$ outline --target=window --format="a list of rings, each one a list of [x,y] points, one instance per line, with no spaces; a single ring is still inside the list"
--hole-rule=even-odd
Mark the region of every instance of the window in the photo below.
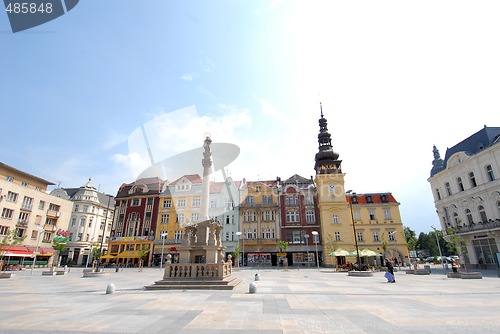
[[[217,202],[218,201],[212,200],[210,202],[210,208],[213,209],[217,208]]]
[[[384,210],[384,219],[388,220],[392,219],[391,217],[391,213],[390,209],[386,208]]]
[[[265,229],[263,228],[262,227],[261,232],[262,239],[265,239]]]
[[[140,200],[139,198],[135,198],[133,199],[132,200],[132,206],[139,206],[140,204]]]
[[[459,218],[457,213],[455,212],[453,213],[453,217],[455,225],[456,226],[458,226],[459,222]]]
[[[340,232],[334,232],[335,241],[341,241],[341,236]]]
[[[333,214],[333,224],[337,224],[339,223],[338,216],[337,214]]]
[[[301,232],[299,231],[293,231],[292,234],[292,243],[301,243]]]
[[[464,188],[463,183],[461,177],[458,177],[457,180],[458,187],[460,192],[464,191]]]
[[[315,220],[314,211],[310,210],[307,210],[306,213],[306,222],[311,223],[315,222]],[[335,222],[335,218],[334,216],[334,220]]]
[[[192,201],[192,205],[193,207],[197,207],[201,206],[201,198],[197,197],[195,199],[194,197]]]
[[[174,234],[174,237],[176,241],[182,240],[182,230],[176,230]]]
[[[83,235],[83,233],[78,233],[78,237],[77,241],[82,241]]]
[[[178,199],[177,207],[180,208],[185,207],[186,205],[186,200],[184,199]]]
[[[252,206],[254,205],[254,197],[252,196],[247,196],[245,199],[245,203]]]
[[[354,219],[357,221],[361,220],[360,218],[360,214],[359,210],[355,210],[353,213],[354,215]]]
[[[14,211],[10,209],[6,208],[3,208],[1,218],[8,219],[12,219],[12,216]]]
[[[357,239],[359,242],[363,242],[364,240],[363,235],[363,231],[358,231],[357,234]]]
[[[466,209],[465,212],[467,219],[468,224],[469,226],[473,223],[473,219],[470,209]]]
[[[445,184],[445,188],[448,196],[451,196],[452,195],[451,188],[449,182],[446,182]]]
[[[375,210],[373,209],[369,209],[369,216],[370,218],[368,219],[372,220],[376,220]]]
[[[476,187],[477,185],[474,174],[473,172],[470,172],[469,175],[470,184],[472,188]]]
[[[271,238],[271,232],[269,228],[267,228],[266,231],[266,238],[269,239]]]
[[[167,214],[162,214],[161,217],[161,223],[164,224],[169,222],[169,215]]]
[[[148,206],[153,205],[154,201],[154,198],[148,198],[147,200],[147,204]]]
[[[9,176],[6,176],[6,181],[11,182],[13,182],[14,178],[13,180],[13,177]]]
[[[252,233],[250,227],[247,232],[247,237],[248,239],[252,239]]]
[[[314,200],[312,195],[306,195],[305,198],[305,205],[312,205],[314,204]]]
[[[76,217],[72,217],[71,221],[71,225],[73,228],[76,224]]]
[[[27,210],[31,210],[33,205],[34,199],[30,197],[25,196],[22,203],[22,208]]]
[[[87,213],[88,211],[88,205],[84,205],[83,208],[83,212]]]
[[[170,200],[164,200],[163,203],[163,208],[171,208],[172,204],[172,201]]]
[[[299,213],[300,212],[294,211],[287,211],[286,216],[287,222],[292,223],[296,222],[300,222]]]
[[[80,220],[80,227],[84,227],[86,222],[86,217],[81,217]]]
[[[486,223],[488,221],[487,216],[485,212],[485,210],[483,206],[481,204],[479,207],[478,205],[478,210],[480,217],[482,223]]]
[[[27,224],[29,221],[30,213],[21,211],[19,215],[18,222],[21,223]]]
[[[294,206],[298,205],[298,196],[294,195],[290,196],[286,196],[285,199],[285,204],[287,205]]]
[[[388,232],[389,240],[390,241],[396,241],[395,235],[396,233],[396,231],[390,231]]]
[[[384,203],[388,203],[388,200],[386,195],[381,195],[380,198],[381,198],[381,202]]]
[[[195,221],[199,221],[200,219],[200,213],[193,213],[192,216],[192,220]]]
[[[10,202],[17,202],[18,196],[18,194],[10,191],[8,191],[7,195],[6,200]]]
[[[485,168],[487,176],[488,176],[488,181],[490,182],[495,180],[495,176],[491,165],[487,165]]]
[[[436,196],[438,200],[441,200],[441,197],[439,189],[436,189]]]
[[[177,223],[180,223],[184,222],[184,214],[178,214],[176,220]]]
[[[255,189],[256,192],[260,192],[261,191],[261,187],[260,186],[256,186]]]
[[[378,231],[373,231],[373,240],[374,242],[378,242],[380,241],[379,236],[379,235]]]
[[[367,203],[373,203],[372,196],[371,195],[367,195],[366,198]]]
[[[253,238],[256,239],[257,239],[257,230],[258,229],[254,228],[253,233]]]

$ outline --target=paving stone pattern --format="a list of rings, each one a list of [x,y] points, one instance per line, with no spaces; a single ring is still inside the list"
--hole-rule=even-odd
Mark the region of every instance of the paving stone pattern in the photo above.
[[[407,275],[402,270],[396,273],[397,284],[387,284],[382,272],[370,277],[352,277],[326,269],[291,269],[287,271],[272,269],[242,269],[234,273],[243,281],[233,291],[194,290],[146,291],[142,288],[163,277],[160,268],[145,268],[141,273],[131,267],[119,272],[109,270],[109,276],[82,279],[82,268],[74,268],[65,276],[42,276],[41,270],[16,272],[15,278],[0,280],[0,333],[26,334],[31,333],[264,333],[482,333],[500,333],[500,278],[495,270],[483,271],[483,280],[447,279],[445,270],[437,265],[429,276]],[[256,294],[250,294],[248,289],[257,272],[261,275]],[[115,294],[105,294],[108,283],[114,283],[116,290]]]

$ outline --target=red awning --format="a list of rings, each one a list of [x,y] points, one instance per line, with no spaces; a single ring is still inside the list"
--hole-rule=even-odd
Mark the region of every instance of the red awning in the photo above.
[[[5,246],[0,248],[0,251],[3,256],[28,257],[33,256],[33,252],[32,252],[24,246]]]

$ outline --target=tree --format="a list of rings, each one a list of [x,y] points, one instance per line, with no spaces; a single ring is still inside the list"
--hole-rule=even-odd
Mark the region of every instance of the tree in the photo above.
[[[233,253],[233,261],[238,261],[237,263],[239,268],[239,263],[240,259],[241,251],[239,244],[236,244],[235,247],[235,249]]]
[[[276,245],[280,253],[281,252],[286,252],[286,250],[288,246],[288,242],[281,240],[279,241],[278,241]]]
[[[446,230],[447,234],[447,238],[455,251],[460,257],[458,261],[463,262],[465,271],[467,272],[466,262],[465,260],[467,253],[466,243],[464,239],[458,234],[456,232],[456,227],[448,227]]]
[[[417,240],[415,231],[411,230],[409,227],[405,227],[404,229],[404,233],[408,249],[415,250],[416,252]]]
[[[6,253],[7,253],[7,249],[6,248],[10,246],[20,245],[24,241],[25,237],[19,237],[17,233],[19,232],[16,230],[12,230],[7,234],[5,235],[0,243],[0,271],[4,269],[4,263],[3,259]]]

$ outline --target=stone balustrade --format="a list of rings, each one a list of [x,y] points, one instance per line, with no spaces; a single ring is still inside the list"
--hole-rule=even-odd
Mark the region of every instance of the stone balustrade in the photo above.
[[[214,264],[198,263],[187,263],[185,264],[165,264],[164,280],[165,279],[190,278],[195,279],[223,279],[228,276],[232,275],[232,265],[229,263]]]

